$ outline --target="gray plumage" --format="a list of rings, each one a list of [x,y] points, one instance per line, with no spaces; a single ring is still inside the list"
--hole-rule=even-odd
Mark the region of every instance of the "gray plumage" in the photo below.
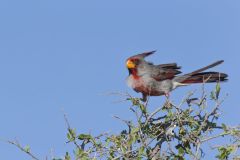
[[[129,75],[127,79],[127,84],[137,92],[141,92],[143,96],[143,100],[146,100],[146,96],[152,96],[167,95],[173,90],[181,86],[185,86],[194,83],[201,83],[205,82],[205,83],[225,81],[227,80],[227,74],[218,72],[202,72],[208,69],[216,66],[224,62],[223,60],[213,63],[207,66],[187,74],[179,75],[181,73],[180,69],[182,68],[175,63],[162,64],[160,65],[155,65],[152,63],[145,61],[144,58],[154,53],[156,51],[150,51],[152,52],[147,52],[133,56],[127,59],[127,67],[129,71]]]

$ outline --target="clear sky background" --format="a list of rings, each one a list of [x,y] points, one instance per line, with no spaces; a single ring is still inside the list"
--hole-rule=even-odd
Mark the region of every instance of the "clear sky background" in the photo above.
[[[240,105],[239,107],[240,56],[240,0],[203,0],[199,1],[187,0],[178,0],[166,1],[156,0],[148,1],[130,0],[115,1],[109,0],[93,1],[73,0],[69,1],[59,0],[0,0],[0,129],[0,139],[12,139],[16,138],[24,145],[30,144],[33,153],[43,158],[47,155],[61,156],[72,149],[72,144],[65,144],[67,129],[63,118],[62,107],[67,114],[71,125],[81,132],[97,134],[101,132],[110,131],[117,134],[124,126],[120,122],[112,118],[112,115],[117,115],[125,119],[132,119],[133,115],[128,110],[129,102],[114,103],[124,97],[106,95],[110,92],[128,92],[136,96],[140,96],[126,86],[125,79],[128,73],[125,67],[125,61],[128,56],[145,51],[157,50],[156,54],[147,59],[153,62],[158,63],[178,62],[183,68],[183,72],[188,72],[223,58],[226,62],[214,69],[229,74],[229,82],[222,84],[223,93],[230,93],[222,108],[223,116],[221,121],[234,125],[239,124]],[[0,158],[6,160],[31,159],[22,152],[7,143],[0,142]],[[170,96],[177,102],[189,91],[202,88],[199,84],[194,86],[178,89]],[[163,103],[165,97],[156,97],[151,99],[153,108]],[[209,90],[213,89],[215,85],[208,85]]]

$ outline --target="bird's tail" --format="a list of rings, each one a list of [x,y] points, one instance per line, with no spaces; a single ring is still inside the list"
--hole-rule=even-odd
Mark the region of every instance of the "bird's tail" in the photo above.
[[[210,68],[212,68],[224,62],[225,61],[221,60],[207,66],[192,72],[182,76],[182,77],[178,79],[178,82],[185,84],[198,83],[203,83],[220,82],[227,81],[227,79],[228,75],[224,73],[216,72],[202,72]]]
[[[204,83],[219,82],[223,82],[229,80],[227,79],[228,75],[227,74],[218,72],[200,72],[202,73],[197,73],[190,76],[181,82],[181,83],[185,84],[198,83]]]

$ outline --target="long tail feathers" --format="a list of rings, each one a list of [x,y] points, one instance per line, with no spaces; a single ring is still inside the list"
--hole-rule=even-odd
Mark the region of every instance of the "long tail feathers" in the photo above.
[[[204,83],[219,82],[223,82],[229,80],[227,79],[228,75],[227,74],[218,72],[200,72],[202,73],[197,73],[193,75],[192,75],[180,83],[188,84],[195,83]]]
[[[224,62],[224,60],[221,60],[217,61],[207,66],[192,72],[186,75],[192,75],[202,72],[206,70],[214,67]]]
[[[227,74],[218,72],[202,72],[210,68],[212,68],[224,62],[225,61],[221,60],[207,66],[197,70],[185,75],[188,77],[181,82],[181,83],[185,84],[198,83],[204,83],[219,82],[223,82],[229,80],[227,79],[228,75]]]

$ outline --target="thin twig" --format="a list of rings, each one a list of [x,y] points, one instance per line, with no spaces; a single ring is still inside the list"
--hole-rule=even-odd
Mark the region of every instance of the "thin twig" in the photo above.
[[[70,124],[65,113],[63,113],[64,115],[64,119],[66,123],[68,131],[71,135],[73,138],[73,142],[78,149],[81,150],[82,150],[82,146],[81,148],[80,145],[77,143],[75,135],[73,135],[72,130],[70,126]]]
[[[22,151],[29,155],[33,160],[41,160],[35,156],[28,150],[21,146],[19,142],[17,140],[13,141],[7,140],[8,143],[13,145],[20,149]]]
[[[231,134],[231,131],[227,132],[224,132],[220,134],[210,137],[206,138],[202,140],[201,139],[201,143],[203,143],[210,140],[220,137]]]
[[[146,121],[144,125],[146,126],[150,119],[160,111],[162,110],[162,107],[160,107],[158,108],[148,116]]]

